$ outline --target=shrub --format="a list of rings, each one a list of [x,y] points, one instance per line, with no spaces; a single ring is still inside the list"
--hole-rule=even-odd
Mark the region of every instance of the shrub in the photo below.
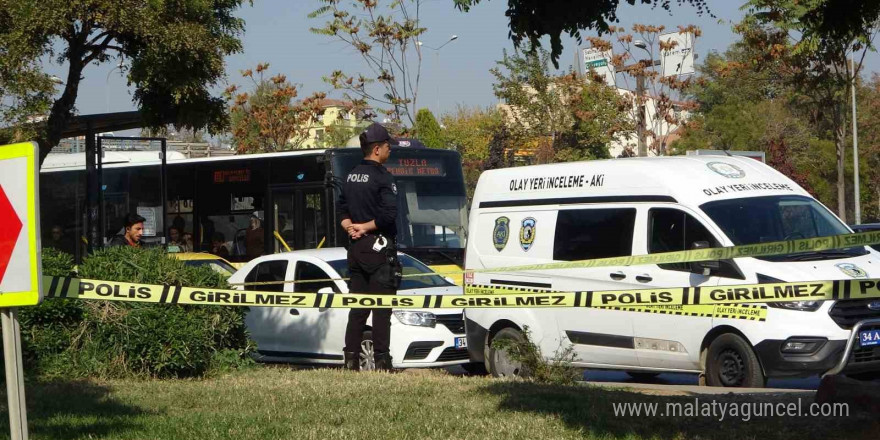
[[[56,299],[51,299],[23,314],[22,325],[26,358],[38,374],[49,377],[64,376],[89,376],[112,377],[132,376],[171,377],[200,376],[211,368],[222,366],[218,359],[232,361],[229,350],[246,358],[252,348],[248,342],[244,321],[245,309],[237,307],[193,306]],[[138,249],[126,247],[115,247],[98,251],[88,257],[78,269],[78,276],[83,278],[149,284],[162,284],[216,288],[228,288],[225,278],[208,267],[191,267],[174,258],[169,258],[162,249]],[[53,252],[44,253],[44,274],[63,275],[65,259]]]
[[[491,345],[497,350],[504,350],[512,360],[521,363],[523,372],[522,377],[535,382],[560,385],[572,385],[582,376],[581,370],[572,365],[576,358],[573,346],[570,344],[564,347],[560,346],[549,360],[545,360],[540,350],[532,340],[530,329],[526,325],[523,329],[524,340],[520,341],[506,338],[494,339]]]

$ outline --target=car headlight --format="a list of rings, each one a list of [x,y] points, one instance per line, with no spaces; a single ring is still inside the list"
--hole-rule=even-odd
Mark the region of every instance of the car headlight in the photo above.
[[[393,312],[394,316],[403,324],[406,325],[428,327],[434,328],[436,324],[436,317],[433,313],[427,312],[403,310]]]
[[[769,302],[766,304],[770,307],[789,310],[814,312],[820,308],[824,301],[822,300],[809,300],[805,301],[779,302]]]

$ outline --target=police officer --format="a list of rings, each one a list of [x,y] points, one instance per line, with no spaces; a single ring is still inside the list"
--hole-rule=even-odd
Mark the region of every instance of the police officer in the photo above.
[[[348,232],[351,242],[348,251],[348,262],[350,274],[350,291],[356,293],[366,293],[394,295],[399,286],[401,271],[396,248],[397,191],[393,176],[381,165],[388,160],[394,141],[382,125],[373,122],[359,137],[364,159],[346,176],[338,206],[338,213],[342,227]],[[346,369],[359,370],[362,336],[368,316],[373,313],[372,330],[375,366],[378,371],[389,371],[393,363],[389,351],[391,309],[351,309],[346,330],[344,354]]]

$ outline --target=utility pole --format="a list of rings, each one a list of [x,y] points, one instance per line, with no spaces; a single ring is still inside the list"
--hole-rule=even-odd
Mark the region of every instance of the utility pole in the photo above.
[[[854,224],[861,224],[860,191],[859,161],[858,146],[857,115],[856,92],[856,80],[857,74],[855,70],[854,55],[854,51],[851,60],[850,59],[852,76],[851,83],[852,105],[852,120],[853,142],[854,185]]]
[[[638,108],[637,112],[638,116],[637,126],[638,148],[638,157],[647,157],[647,149],[645,132],[646,130],[645,98],[645,76],[643,72],[637,72],[636,77],[636,96]]]

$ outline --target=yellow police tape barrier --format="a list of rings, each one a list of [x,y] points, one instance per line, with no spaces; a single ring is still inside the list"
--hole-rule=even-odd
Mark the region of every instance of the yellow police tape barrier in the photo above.
[[[473,273],[489,273],[603,267],[655,264],[685,263],[705,261],[723,260],[746,257],[763,257],[880,244],[880,231],[867,232],[821,237],[726,247],[689,250],[641,255],[546,263],[441,272],[430,274],[404,274],[403,278],[420,277],[431,275],[455,275]],[[348,278],[329,278],[325,279],[249,282],[243,283],[229,283],[235,286],[248,286],[290,284],[301,284],[331,281],[344,281]]]
[[[743,314],[742,309],[731,305],[740,304],[816,300],[843,300],[880,298],[880,279],[868,279],[698,287],[641,289],[633,290],[523,293],[511,293],[510,289],[493,286],[469,286],[468,288],[487,295],[415,295],[333,294],[247,291],[138,284],[107,281],[45,276],[43,285],[48,287],[44,293],[47,298],[65,298],[190,305],[249,306],[277,306],[307,308],[392,308],[401,309],[424,308],[537,308],[570,307],[636,308],[640,311],[675,311],[674,306],[722,306],[713,308],[712,314]],[[763,313],[758,309],[750,311],[753,316],[761,319]]]

